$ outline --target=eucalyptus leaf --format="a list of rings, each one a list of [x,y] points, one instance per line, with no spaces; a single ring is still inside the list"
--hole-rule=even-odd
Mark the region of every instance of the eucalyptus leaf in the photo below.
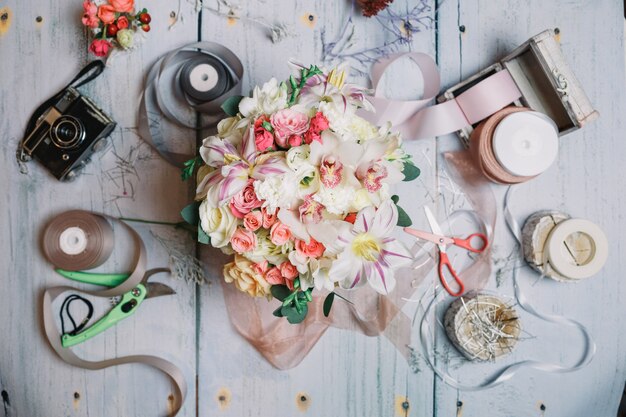
[[[323,304],[323,312],[325,317],[328,317],[330,313],[334,299],[336,293],[332,292],[331,291],[325,299],[325,300]]]
[[[393,203],[397,205],[399,201],[399,196],[397,195],[393,195],[392,194],[391,199],[393,202]]]
[[[229,116],[232,117],[237,115],[239,111],[239,105],[241,101],[244,97],[242,96],[231,96],[223,102],[221,106],[222,110]]]
[[[273,297],[281,301],[284,301],[290,294],[291,296],[291,292],[287,286],[283,285],[273,285],[271,288],[271,293]]]
[[[288,322],[292,324],[296,324],[300,323],[305,319],[308,312],[308,305],[306,304],[301,305],[299,310],[294,306],[283,307],[280,312],[287,318]]]
[[[277,309],[273,311],[273,315],[277,317],[284,317],[282,313],[282,306],[281,306],[277,308]]]
[[[205,232],[202,228],[200,224],[198,224],[198,242],[204,244],[210,244],[210,238]]]
[[[403,181],[411,181],[417,178],[421,173],[420,169],[411,162],[406,160],[403,164],[403,168],[402,172],[404,176],[404,177]]]
[[[193,202],[182,209],[180,213],[183,219],[188,223],[192,225],[198,225],[199,221],[199,210],[200,202]]]
[[[403,210],[400,206],[396,205],[398,212],[398,217],[397,226],[402,227],[408,227],[412,225],[412,222],[410,218],[404,209]]]

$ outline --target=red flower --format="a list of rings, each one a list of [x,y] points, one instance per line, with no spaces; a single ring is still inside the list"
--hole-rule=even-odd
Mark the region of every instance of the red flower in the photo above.
[[[94,55],[99,57],[103,57],[107,55],[111,46],[111,44],[109,41],[101,39],[95,39],[91,44],[89,48],[89,51],[94,54]]]
[[[363,10],[363,15],[366,17],[371,17],[377,15],[381,11],[388,7],[394,0],[357,0],[359,4]]]
[[[309,128],[306,133],[305,131],[304,138],[305,143],[310,144],[315,141],[322,143],[321,136],[320,137],[321,132],[329,128],[329,123],[327,119],[322,112],[317,112],[315,116],[310,120]]]
[[[254,124],[255,145],[258,150],[262,152],[268,150],[269,148],[273,148],[274,142],[274,138],[273,134],[263,127],[263,123],[269,123],[269,119],[267,116],[263,115],[256,120]]]

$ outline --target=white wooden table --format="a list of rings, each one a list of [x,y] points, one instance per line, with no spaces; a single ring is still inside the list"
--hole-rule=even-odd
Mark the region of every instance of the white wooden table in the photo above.
[[[602,117],[582,130],[563,138],[558,163],[541,177],[518,188],[514,203],[520,221],[537,209],[555,208],[599,223],[607,233],[612,246],[609,262],[598,276],[573,286],[547,280],[522,283],[537,309],[578,319],[590,329],[599,348],[594,361],[582,371],[561,375],[524,371],[504,385],[488,391],[470,393],[454,390],[437,379],[419,355],[416,373],[387,340],[331,329],[298,367],[288,371],[273,370],[230,326],[219,286],[219,272],[213,273],[209,285],[199,287],[163,277],[163,281],[176,288],[177,295],[146,302],[134,316],[76,349],[81,356],[94,359],[137,353],[160,355],[181,365],[191,390],[180,416],[429,416],[615,416],[626,376],[624,317],[626,313],[623,246],[626,177],[623,173],[625,122],[623,24],[622,1],[612,0],[534,1],[438,0],[439,11],[427,13],[437,21],[398,49],[423,51],[436,56],[445,86],[452,85],[488,65],[542,29],[559,27],[563,52]],[[55,2],[6,0],[0,3],[0,25],[11,26],[0,38],[0,126],[3,148],[0,164],[0,266],[0,414],[7,417],[66,416],[159,416],[166,412],[172,387],[159,372],[140,366],[125,366],[94,372],[68,367],[50,350],[40,327],[42,289],[67,282],[53,272],[38,248],[42,230],[48,219],[67,209],[81,208],[130,217],[177,221],[179,211],[193,197],[189,184],[180,183],[178,171],[160,159],[137,135],[135,129],[139,95],[145,73],[156,58],[171,49],[201,39],[223,43],[237,53],[246,67],[244,91],[272,76],[283,78],[290,73],[285,61],[291,56],[309,64],[322,60],[322,33],[327,42],[337,37],[350,14],[350,1],[277,0],[243,1],[243,13],[289,24],[294,35],[273,45],[261,27],[242,21],[231,23],[209,12],[194,13],[195,2],[166,0],[135,1],[153,14],[152,30],[141,49],[117,58],[102,76],[83,90],[113,116],[119,125],[112,136],[113,149],[93,160],[82,177],[70,184],[59,183],[33,162],[28,175],[20,175],[13,152],[34,107],[58,90],[90,59],[80,18],[82,2],[65,0]],[[535,337],[523,341],[511,356],[494,365],[446,363],[451,373],[474,382],[507,363],[527,358],[573,364],[583,351],[579,334],[528,317],[522,324]],[[441,199],[429,200],[428,193],[443,186],[440,150],[458,147],[457,139],[451,136],[406,145],[424,173],[418,183],[401,186],[400,198],[412,202],[409,212],[417,224],[426,225],[419,211],[422,204],[437,204],[440,214],[445,212]],[[154,234],[193,254],[194,245],[186,234],[162,226],[136,226],[147,243],[151,267],[165,265],[168,254]],[[514,245],[500,220],[497,230],[494,274],[489,288],[506,296],[513,293],[505,262]],[[415,97],[422,87],[410,64],[399,64],[387,86],[403,98]],[[359,47],[372,47],[392,39],[377,23],[358,16],[354,18]],[[129,260],[118,250],[104,269],[122,270]],[[391,7],[399,13],[410,9],[417,1],[396,0]],[[436,343],[443,356],[454,353],[445,339],[439,338]],[[172,15],[184,18],[169,31]],[[189,135],[191,147],[196,134],[179,130],[178,136]],[[498,286],[494,275],[499,268],[504,271]],[[493,187],[500,203],[504,190]]]

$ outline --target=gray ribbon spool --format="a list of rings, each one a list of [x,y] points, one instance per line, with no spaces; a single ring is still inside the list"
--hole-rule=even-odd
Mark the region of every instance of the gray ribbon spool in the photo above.
[[[216,125],[224,116],[221,106],[227,98],[241,94],[241,81],[243,74],[243,66],[238,57],[230,50],[222,45],[211,42],[197,42],[172,51],[158,59],[147,74],[144,91],[141,99],[138,120],[138,127],[140,136],[154,147],[161,156],[173,165],[182,167],[184,162],[192,158],[194,154],[185,154],[171,150],[166,146],[167,140],[161,130],[162,117],[181,127],[196,129],[204,129]],[[189,76],[194,67],[201,64],[207,64],[213,68],[218,77],[214,88],[209,91],[201,91],[193,87]],[[197,112],[202,114],[201,123],[197,124]],[[190,135],[191,139],[195,142],[195,136]]]

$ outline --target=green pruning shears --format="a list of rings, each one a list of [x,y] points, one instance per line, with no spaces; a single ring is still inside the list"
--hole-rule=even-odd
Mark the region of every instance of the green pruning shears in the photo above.
[[[121,320],[131,315],[145,299],[166,295],[176,294],[174,290],[165,284],[147,281],[153,274],[170,271],[166,268],[155,268],[147,271],[141,281],[131,290],[123,294],[113,309],[87,329],[83,329],[90,319],[93,312],[93,307],[87,299],[77,295],[72,295],[67,298],[61,307],[61,314],[62,334],[61,338],[62,346],[66,348],[79,344],[97,335],[111,327]],[[117,274],[95,273],[80,271],[71,271],[56,269],[55,271],[66,278],[85,283],[100,285],[112,288],[119,285],[129,277],[128,273]],[[69,304],[75,300],[81,300],[88,306],[89,314],[77,327],[69,312]],[[64,307],[74,327],[72,331],[66,333],[64,328],[63,313]]]

